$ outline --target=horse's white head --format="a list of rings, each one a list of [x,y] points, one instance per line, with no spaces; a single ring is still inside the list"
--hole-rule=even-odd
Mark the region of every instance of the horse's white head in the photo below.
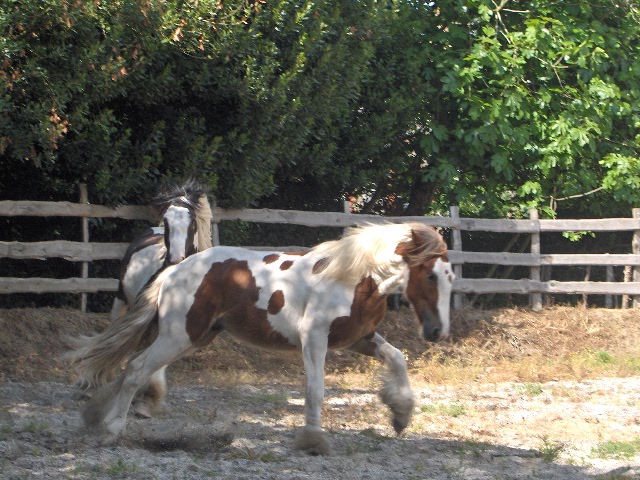
[[[165,243],[167,251],[165,259],[165,263],[171,265],[179,263],[187,257],[198,250],[197,239],[196,235],[197,229],[196,218],[193,209],[179,204],[168,206],[163,216]]]
[[[433,228],[418,224],[410,224],[411,230],[410,238],[398,245],[396,253],[401,256],[408,265],[409,273],[404,292],[412,305],[420,325],[421,333],[426,340],[435,341],[446,339],[450,332],[450,300],[453,282],[455,278],[452,267],[447,258],[447,248],[443,239]]]
[[[163,216],[165,246],[167,251],[165,258],[165,265],[171,265],[179,263],[187,257],[192,254],[210,247],[212,242],[210,225],[212,214],[207,195],[207,191],[195,181],[191,180],[182,186],[173,188],[158,194],[154,199],[152,203]]]

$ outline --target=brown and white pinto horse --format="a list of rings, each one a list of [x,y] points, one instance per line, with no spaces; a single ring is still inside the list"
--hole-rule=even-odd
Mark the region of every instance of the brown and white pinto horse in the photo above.
[[[400,287],[413,307],[425,340],[434,341],[448,338],[450,297],[454,275],[447,258],[447,247],[441,236],[432,228],[419,223],[368,226],[352,229],[342,239],[321,244],[304,254],[258,252],[236,247],[213,247],[161,272],[157,279],[139,296],[130,312],[109,325],[102,334],[76,339],[76,350],[67,353],[66,359],[78,368],[83,376],[101,384],[104,376],[128,357],[130,361],[121,377],[102,387],[87,404],[83,414],[85,423],[112,434],[119,434],[125,429],[127,413],[135,393],[148,382],[162,385],[164,377],[158,374],[168,363],[209,343],[222,331],[260,347],[301,350],[306,377],[305,413],[306,424],[296,437],[296,448],[312,453],[328,454],[329,446],[321,426],[321,410],[324,394],[324,366],[327,349],[346,348],[381,360],[388,366],[380,396],[392,411],[394,428],[398,434],[408,425],[414,405],[413,394],[408,381],[406,362],[402,353],[387,342],[375,330],[386,314],[386,296]]]
[[[211,237],[210,222],[212,214],[207,197],[207,191],[194,181],[189,181],[182,186],[172,188],[158,194],[151,203],[163,217],[163,227],[151,227],[136,237],[127,249],[120,266],[119,284],[111,312],[111,319],[114,320],[124,314],[133,303],[140,290],[164,267],[178,263],[190,255],[211,247]]]

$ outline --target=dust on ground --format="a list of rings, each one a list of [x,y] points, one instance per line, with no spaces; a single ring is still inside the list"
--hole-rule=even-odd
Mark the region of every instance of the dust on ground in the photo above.
[[[640,316],[637,311],[555,307],[540,313],[511,309],[488,311],[465,310],[454,314],[452,340],[428,347],[418,337],[409,311],[390,312],[380,332],[407,355],[417,403],[412,423],[400,439],[393,434],[386,409],[376,396],[378,368],[373,361],[349,354],[331,353],[327,360],[327,387],[323,417],[334,452],[330,457],[309,457],[291,449],[296,428],[303,423],[303,370],[297,354],[282,356],[249,348],[223,337],[205,349],[169,367],[170,390],[166,401],[153,419],[145,420],[130,416],[126,435],[114,443],[84,430],[78,416],[83,404],[70,384],[74,377],[55,360],[65,347],[64,337],[103,329],[108,315],[53,309],[0,310],[0,478],[222,478],[291,479],[306,478],[541,479],[640,479]]]

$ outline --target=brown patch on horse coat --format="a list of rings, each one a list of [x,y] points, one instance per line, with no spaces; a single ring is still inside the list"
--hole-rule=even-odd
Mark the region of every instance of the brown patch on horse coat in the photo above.
[[[319,274],[323,271],[324,271],[328,264],[330,260],[326,257],[324,257],[316,262],[313,267],[312,269],[312,273],[315,274]]]
[[[270,264],[275,262],[279,259],[280,255],[276,254],[271,254],[267,255],[263,258],[263,262],[266,264]]]
[[[285,304],[284,295],[282,290],[276,290],[271,296],[268,303],[268,308],[267,310],[269,314],[274,315],[281,311]]]
[[[381,295],[378,290],[378,286],[374,280],[370,277],[366,277],[356,286],[354,297],[351,307],[350,315],[337,318],[331,323],[328,340],[328,344],[330,348],[336,348],[349,347],[363,338],[372,335],[375,331],[379,323],[383,320],[386,313],[386,295]]]
[[[287,270],[293,265],[293,261],[289,260],[282,262],[282,264],[280,266],[280,270]]]
[[[247,262],[234,259],[229,259],[214,263],[204,277],[194,296],[194,302],[186,316],[186,330],[192,343],[195,343],[212,328],[224,329],[237,338],[262,347],[293,348],[290,342],[282,335],[274,330],[267,318],[267,310],[256,307],[260,289],[256,284],[256,280],[248,266]],[[274,293],[274,303],[269,308],[278,308],[278,295]],[[282,305],[284,305],[284,296],[282,296]]]

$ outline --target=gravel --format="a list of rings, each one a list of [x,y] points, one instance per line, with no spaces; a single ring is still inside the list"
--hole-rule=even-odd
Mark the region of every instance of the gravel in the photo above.
[[[81,479],[191,479],[214,478],[237,479],[472,479],[640,479],[640,456],[631,454],[617,458],[600,458],[593,453],[606,440],[640,441],[640,378],[607,378],[580,382],[552,382],[531,386],[513,383],[423,387],[416,391],[417,404],[413,423],[401,437],[394,436],[385,408],[372,391],[328,388],[324,408],[325,424],[333,450],[332,456],[314,457],[291,450],[296,429],[303,421],[303,399],[300,391],[279,384],[220,388],[201,386],[172,386],[163,406],[152,419],[139,419],[130,414],[126,434],[117,439],[100,437],[82,427],[79,414],[82,403],[73,387],[56,382],[7,382],[0,384],[0,479],[42,478]]]

